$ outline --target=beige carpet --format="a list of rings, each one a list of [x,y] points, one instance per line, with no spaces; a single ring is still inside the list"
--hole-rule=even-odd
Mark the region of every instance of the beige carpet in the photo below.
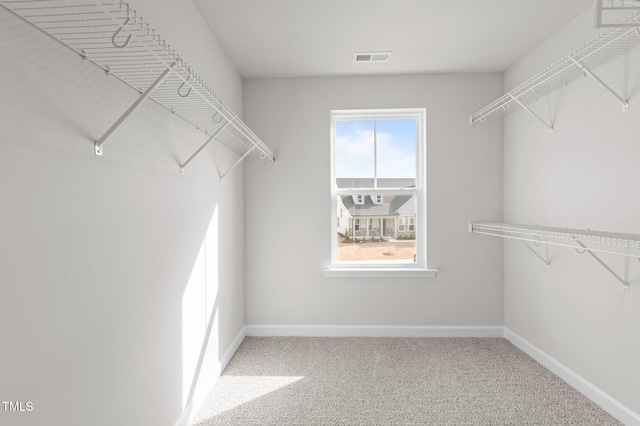
[[[499,338],[314,338],[248,337],[244,341],[192,423],[199,426],[206,425],[447,425],[620,425],[616,420],[506,340]]]

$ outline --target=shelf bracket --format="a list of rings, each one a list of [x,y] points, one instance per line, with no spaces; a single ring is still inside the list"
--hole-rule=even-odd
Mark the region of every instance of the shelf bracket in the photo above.
[[[208,138],[206,142],[195,151],[184,163],[180,164],[180,174],[184,174],[184,169],[192,160],[194,158],[221,132],[235,119],[235,117],[225,123],[214,133]]]
[[[520,240],[525,246],[526,247],[548,267],[546,268],[550,268],[551,265],[550,262],[541,255],[530,246],[526,241],[522,240]]]
[[[238,160],[230,167],[227,171],[220,175],[219,180],[220,178],[220,182],[222,182],[223,178],[245,159],[256,147],[257,146],[253,145]]]
[[[617,274],[606,264],[584,244],[581,241],[577,240],[576,241],[584,250],[586,252],[591,256],[604,268],[618,280],[622,284],[624,293],[629,291],[629,285],[627,281],[626,281]]]
[[[573,56],[569,56],[574,63],[577,69],[582,71],[590,77],[605,89],[613,96],[622,103],[622,108],[623,112],[627,112],[629,109],[629,102],[625,99],[619,95],[598,77],[588,68],[584,64],[578,60]]]
[[[134,112],[135,112],[145,99],[149,97],[152,92],[157,88],[178,63],[174,61],[168,68],[164,70],[162,74],[149,86],[145,92],[141,94],[138,98],[127,110],[107,131],[100,139],[95,142],[94,147],[95,155],[100,156],[103,154],[102,145],[115,130]]]
[[[543,125],[548,129],[550,134],[553,135],[554,131],[553,126],[552,126],[548,124],[541,118],[530,109],[521,102],[515,97],[511,94],[509,94],[510,97],[526,111],[531,115],[539,122]]]

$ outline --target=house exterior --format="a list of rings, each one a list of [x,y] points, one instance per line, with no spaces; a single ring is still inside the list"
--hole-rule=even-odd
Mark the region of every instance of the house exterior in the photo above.
[[[338,216],[339,224],[338,233],[356,240],[395,239],[404,239],[411,240],[415,239],[416,226],[415,221],[415,203],[413,195],[359,195],[338,196],[338,210],[342,217]]]
[[[336,229],[339,234],[356,240],[401,239],[414,240],[416,232],[416,203],[413,195],[399,194],[375,194],[367,193],[367,189],[375,187],[379,189],[390,188],[410,188],[415,186],[415,179],[378,179],[375,183],[373,179],[354,178],[340,178],[336,180],[338,188],[362,188],[363,192],[356,195],[342,195],[337,197],[337,212]]]

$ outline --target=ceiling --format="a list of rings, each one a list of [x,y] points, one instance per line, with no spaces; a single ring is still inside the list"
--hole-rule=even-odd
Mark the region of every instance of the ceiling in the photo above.
[[[248,78],[459,72],[501,72],[573,18],[592,6],[593,0],[193,0],[219,41],[242,76]],[[360,51],[393,51],[389,63],[353,63],[353,53]]]

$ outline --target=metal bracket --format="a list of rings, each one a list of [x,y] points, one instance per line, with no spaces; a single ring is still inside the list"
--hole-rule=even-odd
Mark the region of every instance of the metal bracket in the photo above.
[[[596,255],[592,251],[587,248],[587,246],[577,239],[576,241],[584,250],[581,254],[585,252],[591,256],[604,268],[610,273],[622,284],[623,288],[624,293],[629,291],[629,285],[627,281],[626,281],[617,274],[607,265]]]
[[[235,117],[225,123],[215,132],[208,138],[206,142],[195,151],[184,163],[180,164],[180,174],[184,174],[184,169],[191,161],[194,158],[213,140],[214,140],[217,135],[229,124],[235,119]]]
[[[573,56],[569,56],[574,63],[577,69],[581,70],[599,84],[605,89],[613,96],[617,99],[622,103],[622,108],[623,112],[627,112],[629,109],[629,102],[623,98],[614,91],[605,83],[599,78],[588,68],[581,62],[574,57]]]
[[[255,145],[250,148],[249,148],[246,153],[239,158],[227,171],[220,175],[219,180],[220,178],[220,182],[222,182],[223,178],[230,172],[239,164],[256,148]]]
[[[131,114],[137,110],[142,103],[162,82],[178,63],[174,61],[149,87],[145,92],[141,94],[138,98],[127,110],[107,131],[100,139],[95,142],[94,147],[95,155],[100,156],[103,154],[102,145],[106,140]]]
[[[551,265],[549,260],[546,259],[542,256],[529,245],[526,241],[522,240],[520,240],[525,246],[526,247],[548,267],[546,268],[550,268]]]
[[[543,125],[548,129],[550,134],[553,135],[554,131],[553,126],[552,126],[548,124],[541,118],[530,109],[521,102],[515,97],[511,94],[508,95],[526,111],[531,115],[539,122]]]

